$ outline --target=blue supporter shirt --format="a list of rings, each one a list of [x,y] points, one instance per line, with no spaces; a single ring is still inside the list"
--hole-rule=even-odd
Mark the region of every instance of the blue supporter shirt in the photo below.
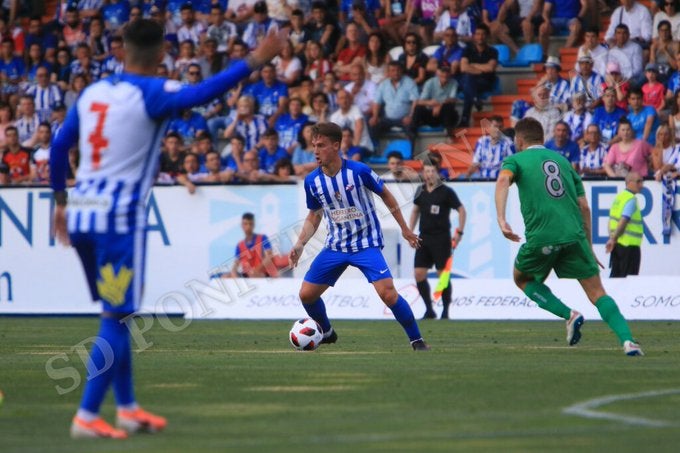
[[[278,133],[279,137],[279,145],[287,150],[292,145],[298,140],[298,136],[303,127],[308,121],[307,115],[303,114],[294,119],[290,114],[287,113],[280,116],[277,120],[274,127]]]
[[[15,81],[21,78],[25,73],[25,67],[24,63],[22,59],[18,57],[12,57],[10,61],[6,61],[0,58],[0,71],[7,79],[11,81]]]
[[[607,112],[603,105],[594,109],[592,123],[596,125],[600,128],[602,142],[607,144],[616,136],[618,128],[619,120],[623,117],[625,117],[627,112],[623,109],[617,106],[612,112]]]
[[[546,148],[557,152],[567,159],[570,163],[574,164],[578,164],[580,160],[580,150],[577,143],[570,140],[567,141],[564,146],[558,147],[555,143],[554,139],[549,139],[545,144]]]
[[[655,132],[659,124],[655,109],[649,106],[643,106],[641,110],[637,113],[634,113],[630,107],[627,116],[631,124],[636,139],[642,139],[644,132],[644,127],[648,117],[653,117],[654,119],[650,133],[647,142],[653,146],[655,143]]]
[[[383,237],[372,193],[380,195],[384,189],[384,184],[381,178],[365,164],[342,159],[342,169],[333,177],[325,175],[320,167],[310,173],[304,180],[307,208],[314,211],[322,209],[326,220],[328,233],[325,242],[325,247],[331,250],[348,253],[374,247],[383,248]]]
[[[483,9],[487,11],[488,16],[488,20],[492,22],[497,18],[500,8],[504,2],[504,0],[483,0]]]
[[[580,0],[562,0],[558,1],[554,0],[545,0],[545,3],[549,3],[552,4],[552,8],[551,17],[556,18],[560,18],[571,19],[577,17],[580,11],[581,5]]]
[[[265,171],[270,174],[274,174],[274,169],[276,162],[282,159],[290,159],[290,156],[285,149],[279,146],[273,154],[269,153],[266,148],[261,148],[259,151],[260,169]]]
[[[105,22],[110,25],[114,29],[118,29],[124,24],[129,21],[130,7],[128,0],[120,0],[116,3],[106,3],[101,9],[101,14]]]
[[[176,132],[182,137],[185,143],[192,143],[199,132],[207,132],[208,128],[207,123],[204,117],[197,113],[192,111],[191,116],[187,119],[182,118],[181,116],[172,120],[168,127],[168,132]]]
[[[266,86],[264,82],[261,81],[245,87],[244,93],[253,96],[257,102],[258,108],[258,112],[268,118],[272,116],[277,111],[279,103],[279,99],[288,97],[288,89],[286,85],[279,81],[275,81],[271,87]]]
[[[440,64],[444,63],[450,65],[455,62],[461,60],[463,54],[464,48],[458,44],[454,48],[449,49],[444,45],[439,46],[434,52],[433,56],[437,61]]]

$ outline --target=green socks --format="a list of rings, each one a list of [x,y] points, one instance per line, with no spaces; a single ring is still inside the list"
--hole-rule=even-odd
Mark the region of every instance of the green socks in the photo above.
[[[570,317],[571,309],[558,299],[547,286],[540,282],[536,281],[530,281],[525,287],[524,292],[530,299],[537,303],[539,307],[554,314],[559,317],[568,320]],[[625,322],[619,312],[619,317]],[[614,308],[618,311],[614,303]]]
[[[621,344],[628,340],[633,341],[632,335],[627,323],[615,302],[610,296],[606,295],[598,299],[595,304],[603,320],[605,321],[618,337]]]

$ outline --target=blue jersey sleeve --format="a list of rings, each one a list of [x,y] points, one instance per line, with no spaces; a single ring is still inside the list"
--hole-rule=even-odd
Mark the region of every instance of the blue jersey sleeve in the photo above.
[[[321,209],[322,207],[321,203],[317,199],[312,191],[311,180],[307,177],[304,182],[304,186],[306,197],[306,204],[308,209],[315,211]]]
[[[251,71],[245,61],[237,61],[226,69],[198,84],[186,86],[177,81],[158,79],[152,79],[156,82],[148,85],[145,90],[145,100],[147,111],[152,118],[159,119],[179,114],[182,110],[207,103],[237,85],[240,80],[249,75]]]
[[[234,251],[235,258],[239,259],[240,257],[240,249],[238,243],[235,248],[235,253]]]
[[[268,250],[272,250],[272,247],[270,242],[267,236],[266,235],[262,235],[262,238],[263,250],[267,251]]]
[[[377,194],[382,194],[384,187],[384,183],[382,179],[372,170],[368,166],[362,165],[362,170],[359,175],[364,185],[372,191]]]
[[[76,104],[70,109],[58,134],[53,138],[50,155],[50,176],[51,186],[54,191],[61,191],[65,190],[68,167],[68,154],[71,147],[75,145],[78,139],[79,129],[79,122]]]

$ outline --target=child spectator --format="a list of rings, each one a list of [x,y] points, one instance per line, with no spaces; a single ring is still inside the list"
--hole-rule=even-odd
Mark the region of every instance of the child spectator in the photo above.
[[[645,77],[647,81],[642,87],[643,98],[642,99],[643,105],[651,107],[656,110],[658,116],[664,108],[665,104],[665,99],[664,95],[665,89],[664,85],[657,80],[658,76],[658,66],[654,63],[648,63],[645,69]]]

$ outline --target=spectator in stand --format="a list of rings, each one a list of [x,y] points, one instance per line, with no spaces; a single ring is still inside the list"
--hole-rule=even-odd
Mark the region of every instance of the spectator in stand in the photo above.
[[[616,26],[613,43],[609,45],[608,62],[614,62],[618,64],[622,75],[624,79],[629,80],[635,84],[639,84],[643,71],[643,54],[642,47],[636,42],[630,39],[630,34],[628,26],[624,24]]]
[[[200,65],[195,52],[195,45],[192,40],[180,41],[178,58],[175,60],[174,65],[173,78],[182,81],[186,81],[187,77],[187,73],[189,66],[193,64]]]
[[[677,0],[660,0],[661,10],[654,15],[652,27],[652,40],[654,41],[659,37],[660,33],[659,26],[661,22],[666,21],[668,22],[670,35],[671,40],[676,41],[680,40],[680,14],[678,10]]]
[[[235,176],[235,172],[230,169],[223,170],[221,166],[221,161],[220,154],[214,150],[206,152],[205,159],[205,166],[206,172],[202,174],[198,182],[207,183],[224,183],[231,182]]]
[[[236,107],[235,117],[227,127],[224,132],[224,138],[229,139],[235,135],[239,135],[244,138],[246,151],[256,150],[259,145],[263,135],[267,129],[267,122],[263,115],[255,114],[255,101],[253,97],[248,95],[243,95],[238,99]]]
[[[510,31],[507,24],[509,11],[505,0],[483,0],[482,5],[482,23],[489,27],[491,40],[495,42],[499,42],[509,47],[513,54],[519,53],[519,48],[510,35]]]
[[[647,141],[636,139],[630,122],[627,118],[622,118],[619,124],[618,132],[620,140],[610,147],[604,163],[606,174],[610,177],[625,177],[629,172],[633,171],[644,177],[648,175],[649,164],[651,159],[651,146]]]
[[[451,0],[447,2],[447,7],[440,15],[434,31],[434,43],[446,41],[447,37],[447,31],[452,28],[456,34],[456,38],[466,44],[472,43],[473,37],[474,23],[467,11],[463,6],[462,0]]]
[[[343,88],[352,95],[353,101],[357,106],[364,116],[368,117],[372,111],[372,105],[376,95],[377,89],[377,85],[370,80],[366,80],[366,73],[363,65],[359,64],[356,64],[351,67],[350,76],[351,82]],[[388,74],[389,72],[389,62],[388,64]],[[384,79],[381,83],[385,83]]]
[[[298,177],[296,176],[294,166],[289,158],[280,159],[280,160],[276,162],[273,175],[272,181],[277,182],[293,182],[298,180]]]
[[[537,37],[540,26],[543,21],[542,13],[544,5],[544,0],[522,0],[518,0],[518,9],[523,10],[526,14],[522,15],[521,28],[525,43],[532,43],[535,37]],[[521,6],[524,2],[532,4],[529,7],[525,6],[522,8]]]
[[[164,137],[160,158],[160,171],[159,180],[162,182],[174,182],[178,176],[182,171],[182,167],[186,152],[182,151],[182,140],[180,135],[175,132],[170,132]]]
[[[581,33],[582,25],[586,18],[587,8],[587,4],[586,0],[564,0],[560,1],[550,0],[545,0],[542,13],[543,21],[539,28],[539,41],[543,49],[543,53],[547,55],[550,36],[554,34],[561,34],[568,31],[568,36],[564,47],[575,47]]]
[[[279,136],[275,129],[269,128],[264,134],[262,140],[263,145],[259,150],[259,155],[260,169],[269,174],[273,174],[275,165],[278,160],[291,157],[287,150],[279,145]]]
[[[124,67],[124,60],[125,52],[123,44],[123,38],[116,36],[110,40],[110,55],[102,62],[102,70],[110,74],[122,74]]]
[[[561,110],[565,112],[568,108],[570,97],[571,86],[569,81],[560,76],[561,67],[559,57],[549,56],[544,65],[545,73],[537,84],[537,87],[544,85],[549,89],[550,97],[550,103]]]
[[[78,74],[73,77],[70,85],[64,96],[64,103],[69,110],[75,103],[78,98],[82,92],[87,86],[87,82],[85,74]]]
[[[238,37],[238,31],[234,23],[225,20],[224,12],[219,3],[213,3],[210,8],[209,25],[206,35],[208,39],[214,39],[217,45],[216,51],[221,54],[225,54],[229,52],[233,44]]]
[[[437,15],[442,9],[443,5],[441,0],[414,0],[407,2],[407,13],[406,24],[407,30],[411,23],[418,25],[418,32],[425,45],[430,45],[433,41],[433,34],[437,19]]]
[[[653,42],[650,51],[650,63],[655,63],[659,71],[659,81],[665,83],[668,79],[673,71],[678,68],[676,57],[680,51],[680,43],[673,40],[671,33],[671,25],[669,21],[665,20],[659,23],[658,28],[658,35]],[[680,19],[680,14],[677,15]]]
[[[237,172],[243,169],[243,157],[245,153],[245,140],[242,136],[235,134],[229,139],[229,143],[223,149],[221,154],[223,165],[226,169],[230,169],[235,172]]]
[[[66,108],[65,104],[61,103],[62,104],[56,104],[53,108],[52,113],[51,123],[52,137],[55,137],[60,131],[65,119],[66,115]],[[0,128],[2,127],[1,118],[0,120]]]
[[[503,118],[500,116],[492,116],[488,122],[484,122],[483,130],[485,134],[477,140],[474,151],[472,164],[464,175],[468,178],[479,178],[496,179],[501,168],[502,163],[505,158],[515,153],[514,145],[512,141],[502,133],[503,125]]]
[[[574,168],[578,170],[578,168],[580,157],[580,150],[578,144],[570,139],[571,131],[568,124],[563,121],[559,121],[555,126],[552,138],[545,142],[545,147],[560,154],[570,162]]]
[[[200,133],[208,133],[209,131],[207,123],[205,119],[202,115],[190,109],[186,109],[181,112],[179,116],[171,120],[168,126],[167,132],[176,132],[181,136],[184,143],[188,145],[192,144],[196,138]]]
[[[79,44],[88,42],[87,41],[86,29],[80,17],[79,9],[75,6],[70,6],[66,9],[65,16],[65,22],[62,31],[62,37],[68,47],[73,50]]]
[[[201,48],[202,50],[202,54],[198,59],[202,75],[206,78],[211,77],[225,68],[225,55],[217,51],[217,43],[213,38],[208,38],[203,41]]]
[[[605,89],[602,97],[603,101],[603,105],[596,108],[593,113],[592,124],[598,126],[601,141],[604,145],[608,146],[617,141],[617,132],[619,121],[627,115],[627,111],[616,105],[616,91],[612,88]]]
[[[529,109],[523,117],[531,117],[539,121],[543,128],[546,140],[550,140],[556,125],[562,118],[562,112],[550,102],[550,89],[544,85],[539,85],[535,90],[534,106]]]
[[[132,19],[130,12],[130,4],[125,0],[109,0],[100,8],[100,13],[106,24],[106,29],[114,32],[118,31],[125,23]],[[91,19],[90,24],[93,23]]]
[[[18,131],[19,141],[21,145],[30,148],[34,146],[38,127],[41,121],[35,110],[35,103],[33,97],[29,95],[23,95],[20,99],[18,108],[17,109],[17,118],[14,123]]]
[[[314,82],[320,82],[325,74],[332,71],[332,63],[324,57],[321,46],[317,41],[309,40],[306,44],[306,64],[304,70],[304,75],[310,78]]]
[[[68,2],[67,11],[70,4],[75,5],[78,9],[80,18],[87,22],[92,18],[96,16],[100,15],[100,11],[104,3],[104,0],[73,0],[72,2]]]
[[[350,129],[352,132],[352,145],[358,147],[362,148],[362,154],[366,155],[373,152],[374,148],[373,143],[370,137],[366,120],[358,108],[353,102],[352,95],[342,88],[337,91],[337,99],[339,108],[330,116],[329,121],[338,125],[343,129]]]
[[[13,126],[14,121],[13,120],[12,110],[9,104],[0,101],[0,147],[4,147],[6,142],[5,133],[6,129]]]
[[[298,177],[303,178],[309,173],[318,167],[318,163],[314,154],[312,143],[312,129],[314,125],[313,123],[307,123],[303,128],[298,138],[298,146],[293,153],[292,158],[292,163],[295,169],[295,173]]]
[[[75,52],[76,59],[71,62],[70,67],[70,77],[80,74],[84,75],[88,83],[88,84],[98,80],[101,75],[101,65],[91,58],[91,48],[86,43],[82,43],[77,46]]]
[[[286,111],[288,100],[288,89],[286,85],[276,79],[276,74],[274,65],[270,63],[265,63],[260,71],[261,80],[253,84],[249,85],[244,89],[244,93],[252,96],[257,103],[258,107],[257,113],[263,115],[268,122],[269,127],[273,127],[278,117]]]
[[[624,78],[621,72],[620,65],[614,61],[607,62],[606,69],[605,82],[602,86],[602,93],[608,89],[614,90],[614,97],[616,106],[623,109],[627,109],[628,107],[627,96],[630,89],[630,84],[629,80]]]
[[[291,11],[290,20],[290,29],[289,38],[294,46],[295,54],[299,56],[303,55],[308,41],[311,41],[310,36],[310,32],[305,23],[305,14],[301,9],[296,8]],[[323,55],[323,51],[319,43],[320,55]]]
[[[456,99],[458,88],[458,84],[454,77],[450,77],[449,67],[445,65],[441,65],[437,70],[435,75],[426,81],[424,85],[419,99],[416,103],[415,109],[413,115],[413,129],[417,130],[420,126],[425,125],[432,127],[445,127],[448,137],[453,137],[454,129],[458,122],[458,114],[455,108]]]
[[[351,3],[350,17],[344,17],[341,9],[339,16],[340,23],[347,24],[351,22],[356,24],[359,29],[359,38],[362,43],[366,43],[369,34],[378,29],[377,24],[376,17],[381,14],[380,7],[380,0],[343,0],[341,1]],[[336,49],[337,54],[342,47],[343,41],[347,38],[341,38]]]
[[[496,82],[496,76],[495,72],[498,61],[498,53],[496,49],[488,45],[487,41],[489,32],[488,27],[483,24],[479,24],[475,32],[473,44],[467,46],[463,54],[461,61],[462,87],[464,94],[464,102],[460,126],[464,127],[469,125],[472,106],[476,102],[479,110],[481,107],[481,96],[492,91]]]
[[[51,81],[58,84],[62,92],[68,90],[71,79],[70,78],[70,72],[71,56],[69,50],[66,48],[59,48],[56,54],[56,62],[52,70],[51,76]]]
[[[583,146],[584,134],[587,127],[592,123],[593,119],[592,115],[586,108],[586,97],[584,93],[577,93],[572,96],[572,109],[567,112],[563,117],[563,121],[568,125],[571,132],[571,140],[579,144],[579,146]]]
[[[376,84],[378,84],[386,78],[387,64],[389,61],[389,56],[387,46],[380,32],[374,32],[369,35],[368,40],[366,55],[364,60],[364,64],[366,72],[369,76],[369,80]],[[350,67],[350,73],[352,70]]]
[[[11,184],[16,184],[27,183],[31,181],[30,163],[31,150],[25,147],[20,144],[18,131],[15,126],[8,126],[5,131],[5,146],[2,152],[2,163],[7,167],[9,182]]]
[[[329,116],[329,106],[328,99],[326,94],[322,92],[315,92],[312,96],[311,104],[311,108],[309,109],[308,118],[309,121],[314,123],[327,122]]]
[[[201,40],[201,36],[206,32],[206,28],[202,21],[196,19],[194,9],[191,3],[186,3],[180,7],[180,13],[182,24],[177,33],[177,41],[182,42],[189,40],[193,42],[195,47],[200,45]]]
[[[593,61],[592,70],[597,73],[604,76],[607,73],[606,68],[608,51],[606,46],[600,43],[599,36],[599,28],[595,27],[590,27],[585,29],[584,34],[584,43],[579,48],[577,54],[577,60],[575,66],[575,71],[580,71],[579,62],[580,58],[587,55],[591,57]]]
[[[647,81],[641,88],[643,95],[642,101],[644,106],[648,106],[654,108],[659,117],[665,108],[665,88],[663,84],[658,81],[658,68],[656,64],[649,62],[645,68],[645,76]]]
[[[248,183],[252,183],[252,184],[271,180],[270,174],[260,168],[260,163],[257,151],[248,151],[243,154],[242,167],[235,175],[235,182]]]
[[[278,132],[279,145],[285,149],[291,156],[298,145],[297,139],[304,125],[309,121],[307,116],[302,111],[302,102],[300,98],[293,97],[288,104],[288,113],[285,113],[278,118],[274,128]]]
[[[33,97],[36,108],[36,112],[41,122],[50,120],[52,115],[52,108],[57,104],[63,102],[62,94],[57,85],[50,82],[48,69],[40,66],[36,72],[36,83],[29,85],[26,91],[26,95]]]
[[[182,173],[177,178],[177,182],[187,187],[189,193],[193,194],[195,190],[194,183],[198,182],[205,176],[206,172],[202,172],[200,168],[199,159],[197,155],[193,153],[186,153],[182,162]]]
[[[667,90],[666,91],[666,97],[667,101],[671,101],[677,92],[680,91],[680,52],[675,56],[676,65],[678,69],[670,74],[669,78],[666,83]]]
[[[451,77],[457,77],[460,72],[460,64],[465,48],[458,43],[458,35],[454,27],[449,27],[443,34],[443,42],[435,51],[429,60],[426,68],[428,72],[432,73],[436,72],[437,68],[443,65],[447,67]]]
[[[376,141],[386,132],[394,127],[402,128],[412,142],[415,138],[412,126],[412,118],[416,102],[419,97],[417,86],[413,80],[403,74],[403,67],[399,62],[391,61],[388,66],[388,77],[378,86],[375,99],[372,108],[372,114],[369,120],[369,125],[371,129],[370,135]]]
[[[95,16],[90,21],[88,32],[87,43],[91,50],[92,58],[99,63],[102,63],[107,57],[109,53],[109,37],[108,33],[105,29],[103,21],[101,17]]]
[[[628,94],[628,99],[629,107],[627,117],[633,130],[635,138],[646,141],[650,144],[654,145],[655,136],[653,132],[658,125],[658,118],[655,109],[652,107],[644,106],[642,102],[642,91],[639,89],[631,89]]]
[[[586,107],[591,108],[597,105],[600,101],[602,86],[605,82],[603,76],[593,71],[593,59],[588,54],[580,57],[578,61],[579,71],[571,80],[570,85],[570,90],[571,96],[578,94],[585,94]]]
[[[401,64],[404,69],[404,74],[409,77],[419,86],[420,88],[427,78],[426,69],[428,61],[428,57],[423,52],[419,36],[414,33],[407,33],[403,43],[404,52],[399,56],[397,61]]]
[[[2,95],[5,100],[8,100],[10,96],[18,94],[20,84],[26,80],[26,70],[23,59],[15,55],[14,42],[10,39],[3,39],[0,45],[0,78],[2,81]]]
[[[354,145],[353,132],[350,128],[343,128],[342,131],[342,135],[340,147],[339,151],[342,158],[346,160],[350,160],[361,161],[363,156],[361,147]]]
[[[270,32],[276,32],[278,29],[278,25],[275,20],[269,17],[267,3],[261,0],[256,2],[253,8],[253,18],[250,20],[243,33],[242,38],[249,48],[251,50],[255,49],[263,38]]]
[[[381,0],[383,15],[378,21],[379,28],[393,44],[401,41],[401,37],[404,36],[407,31],[405,26],[406,20],[406,14],[407,0]]]
[[[670,105],[670,114],[668,119],[668,123],[671,131],[674,137],[674,141],[680,143],[680,91],[677,91]],[[1,128],[1,122],[0,125]]]
[[[656,133],[656,144],[652,151],[652,160],[655,180],[660,181],[665,178],[669,178],[673,179],[677,178],[680,167],[680,146],[676,145],[673,134],[668,126],[664,124],[658,127]]]
[[[49,161],[51,145],[51,130],[49,122],[42,122],[38,128],[36,144],[31,154],[31,182],[39,184],[48,184],[50,175],[49,170]]]
[[[303,69],[302,64],[298,57],[294,55],[293,44],[288,39],[280,52],[272,61],[275,67],[277,79],[289,87],[295,86],[298,82]]]
[[[609,26],[605,34],[605,39],[612,47],[616,42],[616,31],[619,25],[626,25],[629,33],[629,38],[645,49],[649,49],[652,39],[652,18],[648,8],[635,0],[620,0],[621,6],[617,7],[611,15]]]
[[[390,174],[384,176],[384,179],[391,179],[398,182],[419,182],[420,178],[417,172],[416,172],[410,168],[403,165],[403,155],[398,151],[390,151],[387,156],[387,164]]]
[[[309,39],[319,42],[322,47],[324,55],[328,57],[333,54],[340,34],[340,30],[336,21],[330,15],[327,11],[326,5],[324,1],[314,1],[312,4],[312,17],[308,24],[308,28],[310,32]]]
[[[28,31],[25,37],[25,47],[29,48],[33,44],[38,44],[48,60],[53,61],[56,55],[57,42],[57,38],[56,34],[46,31],[42,25],[42,18],[39,16],[32,16],[29,20],[28,27]]]
[[[272,245],[266,235],[259,234],[255,233],[255,219],[254,214],[246,212],[242,217],[241,225],[245,238],[236,245],[234,256],[234,260],[231,271],[231,278],[253,278],[278,277],[278,271],[272,261],[273,257]]]
[[[25,67],[27,78],[27,83],[32,84],[36,82],[36,73],[39,68],[45,68],[48,72],[48,82],[49,80],[49,74],[52,69],[52,65],[44,59],[41,47],[39,43],[34,43],[28,46],[28,50],[27,57],[25,63]]]
[[[230,0],[228,3],[228,8],[226,9],[225,16],[228,20],[234,22],[239,30],[243,30],[254,15],[254,0]]]
[[[351,22],[347,24],[345,34],[346,42],[346,46],[338,53],[336,62],[333,69],[338,79],[346,82],[350,80],[350,73],[351,69],[354,64],[359,64],[363,65],[366,52],[366,48],[360,41],[359,29],[356,23]]]
[[[600,132],[599,127],[595,124],[591,124],[586,128],[585,139],[585,146],[581,147],[580,154],[579,167],[581,175],[590,177],[595,176],[604,176],[606,173],[603,165],[607,154],[607,146],[600,141]]]

